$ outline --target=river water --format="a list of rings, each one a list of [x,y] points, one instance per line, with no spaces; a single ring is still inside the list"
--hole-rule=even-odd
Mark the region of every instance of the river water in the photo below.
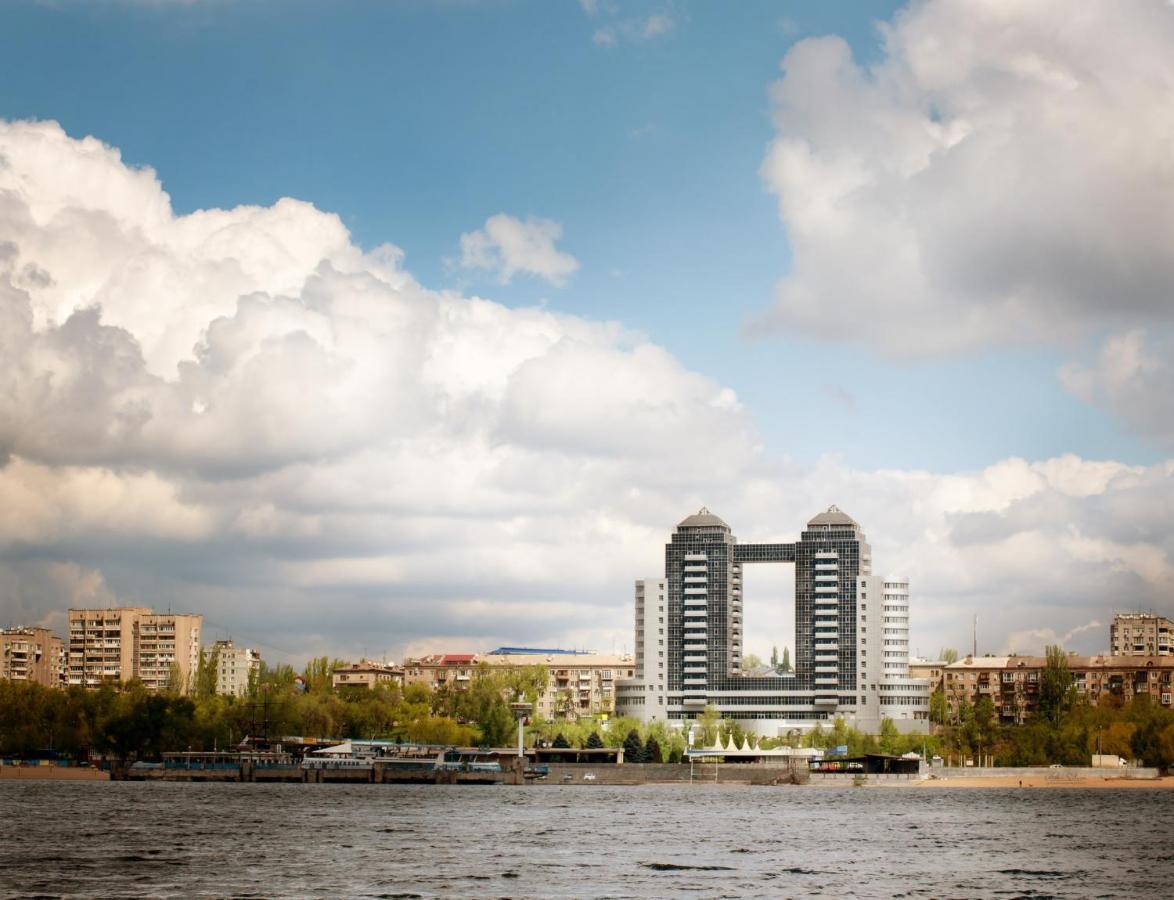
[[[695,785],[482,787],[22,782],[0,782],[0,897],[639,897],[1174,897],[1174,791],[914,789]]]

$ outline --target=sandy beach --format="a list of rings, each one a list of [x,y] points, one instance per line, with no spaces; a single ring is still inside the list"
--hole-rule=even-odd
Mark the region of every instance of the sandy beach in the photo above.
[[[1174,777],[1151,778],[1147,779],[1107,775],[1103,777],[1079,777],[1058,775],[1030,776],[1021,778],[1012,776],[937,777],[906,782],[878,783],[878,787],[908,787],[924,789],[951,788],[1045,789],[1141,789],[1149,790],[1162,789],[1174,789]]]

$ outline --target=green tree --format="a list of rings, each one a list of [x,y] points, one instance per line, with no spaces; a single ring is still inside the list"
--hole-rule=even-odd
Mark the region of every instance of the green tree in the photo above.
[[[944,648],[939,651],[939,659],[943,662],[948,665],[952,664],[958,660],[959,654],[957,650],[952,648]]]
[[[644,745],[639,733],[634,727],[627,734],[623,742],[625,762],[637,763],[641,763],[645,761],[644,752]]]
[[[655,735],[650,735],[644,746],[644,761],[650,763],[661,763],[663,760],[662,748]]]
[[[556,736],[552,742],[552,747],[562,749],[567,749],[570,747],[570,743],[567,739],[564,734],[560,732]]]
[[[695,740],[701,745],[707,747],[712,746],[717,739],[721,715],[713,705],[706,705],[701,714],[696,718],[696,723],[699,728],[699,733]]]
[[[585,742],[585,747],[589,749],[602,749],[604,744],[597,731],[592,731]]]
[[[218,681],[219,655],[219,648],[215,647],[210,651],[201,650],[197,665],[197,671],[195,675],[194,692],[196,699],[204,700],[215,695]]]
[[[882,753],[891,755],[895,755],[899,753],[899,746],[900,736],[895,722],[887,716],[882,719],[879,737],[879,748]]]
[[[499,696],[495,702],[489,704],[480,718],[476,720],[481,732],[481,742],[486,745],[496,747],[510,746],[513,742],[516,722],[509,708]]]
[[[778,670],[783,673],[789,673],[792,671],[792,667],[790,651],[788,646],[784,646],[781,663]]]
[[[777,670],[779,666],[779,657],[777,645],[772,645],[772,650],[770,660],[770,664],[771,668]]]
[[[1066,654],[1061,646],[1050,645],[1046,647],[1046,664],[1041,677],[1039,699],[1039,709],[1041,716],[1054,725],[1059,723],[1070,706],[1070,692],[1073,685]]]
[[[930,708],[929,713],[931,721],[935,724],[941,726],[946,725],[949,715],[949,706],[947,698],[943,690],[939,687],[930,695]]]

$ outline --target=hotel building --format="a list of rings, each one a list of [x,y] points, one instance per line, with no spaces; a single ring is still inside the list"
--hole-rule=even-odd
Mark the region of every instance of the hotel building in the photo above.
[[[706,509],[680,522],[665,548],[665,577],[637,582],[636,615],[637,675],[619,686],[619,712],[651,721],[662,717],[670,721],[693,719],[710,704],[724,717],[740,720],[745,729],[772,736],[807,729],[839,715],[864,730],[877,730],[883,717],[893,719],[902,731],[925,731],[928,726],[928,683],[908,676],[909,583],[903,579],[872,577],[870,548],[857,522],[834,506],[810,520],[796,543],[739,543],[727,523]],[[742,675],[744,565],[790,563],[795,569],[795,671],[761,676]],[[657,597],[656,607],[649,602],[650,593]]]

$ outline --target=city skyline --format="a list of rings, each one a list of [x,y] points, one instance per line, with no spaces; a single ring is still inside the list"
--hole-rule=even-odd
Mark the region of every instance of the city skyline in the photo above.
[[[143,606],[202,614],[208,638],[234,636],[274,661],[407,655],[513,644],[631,650],[632,581],[660,565],[665,531],[703,505],[761,541],[793,541],[792,525],[835,503],[866,524],[876,558],[912,582],[912,652],[969,647],[977,613],[980,652],[1040,652],[1047,643],[1100,653],[1114,610],[1174,614],[1170,331],[1174,180],[1164,163],[1174,66],[1174,9],[1168,3],[1003,6],[950,1],[813,9],[804,4],[474,3],[335,4],[251,2],[44,4],[16,1],[5,11],[14,49],[0,65],[0,626],[44,624],[64,636],[68,607]],[[757,569],[746,577],[745,652],[794,645],[789,578]]]

